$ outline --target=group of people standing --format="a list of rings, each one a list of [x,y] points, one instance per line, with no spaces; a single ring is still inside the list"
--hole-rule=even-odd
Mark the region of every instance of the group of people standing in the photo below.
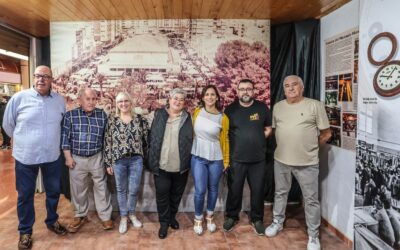
[[[20,238],[19,249],[29,249],[32,245],[32,228],[35,218],[33,202],[37,175],[40,167],[42,172],[46,194],[47,217],[45,221],[48,229],[60,235],[77,232],[88,221],[87,216],[89,208],[88,191],[93,186],[94,202],[104,230],[113,229],[111,198],[106,182],[107,174],[115,176],[118,203],[120,214],[119,233],[127,233],[129,221],[133,227],[140,228],[142,224],[135,212],[143,168],[145,166],[153,173],[160,227],[158,235],[161,240],[167,237],[169,228],[180,229],[176,214],[191,170],[195,186],[194,201],[195,213],[193,231],[200,236],[203,232],[204,221],[208,232],[215,232],[217,228],[213,218],[219,191],[219,182],[222,175],[227,173],[228,193],[225,209],[224,231],[231,231],[238,222],[241,209],[244,181],[248,181],[251,193],[249,218],[257,234],[272,237],[282,230],[288,193],[290,189],[292,174],[296,177],[303,192],[309,238],[308,249],[319,249],[318,232],[320,217],[318,197],[318,148],[330,138],[329,123],[323,106],[320,102],[303,97],[303,82],[299,76],[289,76],[283,81],[286,99],[276,104],[273,115],[265,104],[254,99],[254,83],[248,79],[241,80],[237,85],[237,100],[222,111],[219,94],[216,86],[210,85],[202,90],[200,104],[192,116],[185,110],[186,92],[181,88],[172,89],[166,107],[155,111],[151,127],[144,117],[134,112],[133,101],[128,93],[123,92],[116,95],[116,112],[108,117],[103,110],[96,108],[97,94],[95,90],[88,88],[81,89],[78,94],[80,107],[66,112],[63,97],[51,90],[52,74],[51,69],[45,66],[38,66],[35,71],[34,77],[35,83],[32,89],[22,91],[12,97],[6,109],[3,124],[5,131],[14,139],[13,155],[16,161],[16,183],[18,194],[18,211]],[[270,136],[274,129],[278,145],[275,154],[275,175],[276,189],[272,224],[265,229],[263,225],[264,208],[263,204],[266,167],[266,138]],[[69,168],[72,202],[75,212],[74,220],[66,228],[58,222],[57,208],[60,192],[61,157],[59,144],[65,157],[65,165]],[[204,212],[205,199],[207,204]]]

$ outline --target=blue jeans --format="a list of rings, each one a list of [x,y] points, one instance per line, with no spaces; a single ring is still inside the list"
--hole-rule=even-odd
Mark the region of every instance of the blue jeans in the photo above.
[[[58,220],[57,208],[60,194],[61,160],[60,156],[56,161],[47,163],[28,165],[22,163],[16,160],[16,166],[15,170],[16,178],[16,187],[18,194],[17,207],[17,211],[19,222],[18,231],[19,229],[20,234],[32,234],[32,228],[35,221],[34,196],[36,188],[36,184],[39,168],[41,169],[46,196],[46,203],[47,217],[44,222],[48,225],[52,225]]]
[[[121,216],[128,216],[128,212],[133,215],[135,212],[137,200],[137,195],[141,181],[142,172],[143,168],[143,160],[142,156],[138,155],[131,157],[127,158],[123,158],[116,161],[114,168],[113,167],[116,182],[117,198]]]
[[[211,161],[194,155],[192,155],[191,162],[191,166],[192,174],[194,181],[195,190],[194,199],[195,211],[195,215],[199,217],[202,216],[203,212],[205,196],[206,191],[208,190],[207,205],[207,211],[213,212],[215,208],[218,195],[219,181],[224,169],[222,160]]]

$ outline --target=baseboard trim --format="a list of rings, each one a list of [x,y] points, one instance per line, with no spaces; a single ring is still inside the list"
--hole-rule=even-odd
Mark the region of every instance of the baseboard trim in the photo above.
[[[336,235],[339,238],[349,247],[351,248],[353,245],[353,241],[348,238],[341,232],[333,226],[326,220],[324,218],[320,218],[322,219],[321,221],[322,225],[323,225]]]

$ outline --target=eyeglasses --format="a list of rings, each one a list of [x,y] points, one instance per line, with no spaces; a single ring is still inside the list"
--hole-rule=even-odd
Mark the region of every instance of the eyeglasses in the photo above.
[[[241,92],[251,92],[255,89],[251,88],[239,88],[238,91]]]
[[[52,79],[52,76],[46,75],[36,74],[32,75],[37,79],[40,79],[41,78],[45,80],[49,80]]]
[[[121,100],[117,101],[117,103],[128,103],[131,101],[129,100]]]

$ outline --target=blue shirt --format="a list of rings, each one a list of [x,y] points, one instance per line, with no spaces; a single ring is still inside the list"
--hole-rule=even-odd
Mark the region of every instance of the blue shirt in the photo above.
[[[15,159],[20,162],[27,165],[46,163],[56,161],[60,155],[61,122],[65,111],[65,106],[64,97],[52,91],[49,96],[41,96],[37,91],[32,88],[16,93],[9,101],[6,108],[3,121],[3,126],[6,133],[13,138],[13,150],[12,154]]]
[[[96,108],[89,115],[81,108],[76,108],[66,113],[64,118],[62,132],[62,150],[71,150],[72,154],[80,156],[91,156],[103,150],[103,144],[105,127],[107,122],[107,115],[103,110]]]

